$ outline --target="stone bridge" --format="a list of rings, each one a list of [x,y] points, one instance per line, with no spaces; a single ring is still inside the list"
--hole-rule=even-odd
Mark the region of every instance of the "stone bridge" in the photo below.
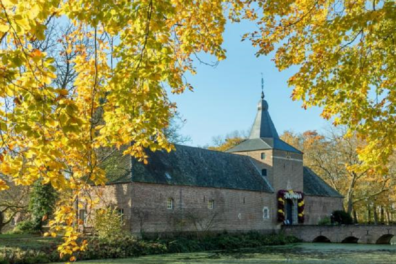
[[[322,242],[345,243],[379,244],[396,244],[396,225],[339,225],[329,226],[307,225],[298,225],[294,226],[283,226],[282,229],[286,235],[292,235],[306,242]],[[395,239],[391,239],[394,237],[395,235]]]

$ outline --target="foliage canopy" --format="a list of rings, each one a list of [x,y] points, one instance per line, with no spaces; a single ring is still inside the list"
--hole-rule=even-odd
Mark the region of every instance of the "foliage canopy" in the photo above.
[[[39,179],[66,193],[58,205],[52,224],[54,231],[64,231],[64,244],[59,248],[62,254],[69,254],[85,248],[85,244],[77,245],[76,241],[79,235],[74,224],[76,220],[73,205],[78,197],[92,207],[92,202],[84,193],[90,189],[89,183],[98,185],[106,182],[105,171],[99,166],[102,158],[96,154],[98,149],[127,146],[123,153],[145,160],[144,148],[172,150],[164,132],[176,107],[167,98],[164,86],[176,94],[193,87],[182,78],[186,72],[195,73],[191,56],[201,52],[211,53],[220,60],[225,59],[225,51],[221,46],[223,40],[222,35],[227,18],[237,20],[242,17],[256,21],[260,29],[250,35],[254,45],[259,47],[258,55],[276,52],[275,63],[280,70],[297,65],[300,69],[288,82],[294,87],[293,98],[304,101],[306,107],[318,105],[324,107],[323,118],[334,118],[334,124],[346,124],[368,143],[360,151],[361,157],[371,164],[384,164],[392,152],[396,138],[395,105],[395,41],[396,7],[394,1],[386,0],[331,1],[317,0],[257,0],[259,10],[255,9],[256,1],[157,0],[1,0],[0,5],[0,136],[1,143],[0,172],[19,185],[31,185]],[[57,60],[39,45],[48,39],[48,25],[52,20],[69,21],[75,26],[57,41],[67,49],[61,54],[66,66],[74,69],[73,83],[69,85],[56,79],[65,67],[57,67]],[[7,181],[0,179],[0,190],[8,188]]]

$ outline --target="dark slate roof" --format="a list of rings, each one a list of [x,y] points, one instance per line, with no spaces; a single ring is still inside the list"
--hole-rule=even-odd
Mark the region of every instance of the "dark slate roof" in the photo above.
[[[273,149],[282,150],[290,152],[302,153],[302,152],[295,148],[278,138],[258,138],[254,139],[248,139],[242,142],[236,146],[226,151],[229,152],[242,152],[247,151],[262,150]]]
[[[179,145],[175,145],[176,150],[171,152],[161,151],[152,152],[148,151],[148,165],[133,160],[132,173],[132,181],[137,182],[162,184],[222,188],[269,192],[273,192],[272,188],[267,181],[262,177],[260,172],[253,162],[250,157],[198,148]]]
[[[264,100],[260,100],[258,106],[258,111],[250,133],[249,139],[262,138],[279,138],[278,134],[270,116],[268,110],[268,103]]]
[[[341,197],[344,197],[331,187],[308,167],[304,167],[303,174],[304,194],[309,195],[315,196],[336,197],[343,198]]]
[[[303,153],[280,139],[275,127],[274,123],[273,123],[268,111],[269,107],[267,101],[264,100],[264,94],[262,94],[262,100],[259,101],[257,114],[251,130],[249,138],[238,145],[226,151],[229,152],[241,152],[248,151],[261,150],[274,149],[288,151],[290,152]]]

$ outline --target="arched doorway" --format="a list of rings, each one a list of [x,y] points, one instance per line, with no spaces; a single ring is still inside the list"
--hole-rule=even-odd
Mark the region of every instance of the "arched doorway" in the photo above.
[[[295,223],[293,221],[293,208],[294,204],[292,200],[290,199],[286,199],[286,216],[287,224],[291,224]]]
[[[330,239],[329,239],[326,237],[321,235],[321,236],[316,237],[313,241],[313,243],[331,243]]]
[[[389,234],[385,234],[387,235],[383,235],[377,239],[376,244],[390,244],[395,245],[396,243],[396,237],[393,236],[395,235]]]
[[[359,238],[358,240],[358,238],[353,236],[348,236],[350,237],[346,237],[344,240],[343,239],[341,243],[358,243]]]

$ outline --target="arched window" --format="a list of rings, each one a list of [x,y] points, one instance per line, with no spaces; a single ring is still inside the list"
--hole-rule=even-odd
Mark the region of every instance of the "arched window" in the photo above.
[[[169,210],[173,210],[174,208],[174,202],[173,198],[168,198],[167,201],[167,209]]]
[[[264,176],[267,176],[267,169],[262,169],[261,173],[263,177]]]
[[[208,209],[214,209],[214,200],[209,200],[208,203]]]
[[[261,160],[264,160],[266,158],[266,154],[265,153],[261,153]]]
[[[264,207],[263,210],[263,219],[269,219],[270,217],[269,212],[269,208],[268,207]]]

